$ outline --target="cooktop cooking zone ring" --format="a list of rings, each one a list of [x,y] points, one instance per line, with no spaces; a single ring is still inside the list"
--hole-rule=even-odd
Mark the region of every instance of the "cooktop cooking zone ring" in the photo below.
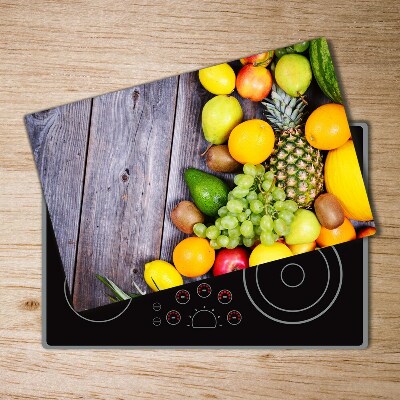
[[[309,254],[302,264],[290,262],[276,268],[257,267],[256,274],[249,275],[246,270],[243,270],[243,282],[246,293],[253,306],[262,314],[269,319],[285,324],[304,324],[321,316],[334,304],[342,287],[343,273],[342,263],[336,248],[332,247],[321,249]],[[322,264],[327,268],[318,268]]]

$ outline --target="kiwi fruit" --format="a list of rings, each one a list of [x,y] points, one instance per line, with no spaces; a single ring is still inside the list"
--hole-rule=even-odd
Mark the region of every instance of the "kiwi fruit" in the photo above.
[[[242,167],[242,164],[238,163],[235,159],[233,159],[229,152],[227,145],[217,145],[210,147],[206,154],[206,163],[209,169],[216,172],[220,172],[231,173],[236,171]]]
[[[325,193],[318,196],[314,203],[315,212],[320,223],[324,227],[330,230],[335,229],[343,224],[345,216],[341,205],[338,199],[333,194]]]
[[[204,216],[194,203],[187,201],[181,201],[172,211],[170,215],[172,221],[175,226],[181,231],[186,234],[193,234],[193,226],[197,223],[204,223]]]

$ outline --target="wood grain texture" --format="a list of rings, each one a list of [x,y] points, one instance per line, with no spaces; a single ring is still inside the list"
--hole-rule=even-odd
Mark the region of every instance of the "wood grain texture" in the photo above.
[[[161,259],[171,261],[173,250],[180,241],[189,236],[179,231],[171,221],[170,214],[173,209],[180,201],[190,199],[189,191],[184,179],[184,172],[189,166],[203,170],[207,170],[204,159],[199,155],[207,148],[208,144],[205,140],[201,128],[201,111],[203,106],[213,95],[205,90],[199,82],[197,73],[194,72],[181,75],[179,81],[174,134],[172,146],[165,215],[161,251]],[[184,278],[185,283],[194,280]]]
[[[86,159],[86,152],[91,106],[91,100],[85,100],[54,109],[28,115],[25,119],[35,161],[44,193],[50,213],[55,234],[69,287],[72,288],[75,264],[84,174]]]
[[[397,88],[400,82],[399,1],[376,2],[372,0],[311,2],[294,0],[273,3],[260,0],[238,1],[131,1],[13,2],[0,0],[0,133],[0,265],[0,397],[6,399],[103,399],[112,400],[134,398],[295,399],[398,399],[400,366],[399,239],[400,217],[398,206],[400,191],[398,156],[400,150],[398,109],[400,104]],[[379,234],[370,241],[370,347],[363,351],[179,350],[124,351],[112,350],[48,351],[41,347],[41,277],[41,190],[22,116],[33,112],[228,60],[322,35],[330,39],[351,120],[370,123],[370,191]]]
[[[144,263],[159,258],[163,220],[157,216],[164,214],[165,199],[175,111],[175,106],[178,77],[173,77],[163,81],[155,82],[94,98],[90,131],[77,260],[73,298],[75,308],[79,311],[109,303],[103,284],[96,279],[95,274],[106,276],[128,292],[132,292],[132,279],[144,291],[149,290],[143,279]]]

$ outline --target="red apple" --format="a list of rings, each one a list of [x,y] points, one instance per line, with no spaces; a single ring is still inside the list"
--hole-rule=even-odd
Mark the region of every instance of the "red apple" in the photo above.
[[[253,64],[255,66],[261,66],[265,67],[269,65],[270,64],[272,60],[274,55],[274,51],[269,51],[267,52],[253,55],[245,58],[241,58],[240,61],[243,65],[249,64]]]
[[[237,76],[236,83],[236,87],[239,93],[243,98],[247,98],[253,101],[260,101],[264,99],[269,93],[271,89],[273,81],[271,73],[268,69],[260,66],[255,66],[251,64],[247,64],[241,68]]]
[[[213,275],[216,276],[231,272],[238,270],[244,269],[249,267],[249,254],[243,247],[237,247],[233,249],[223,249],[219,251],[216,257],[213,269]]]
[[[376,232],[376,228],[371,226],[367,226],[369,227],[364,227],[359,229],[357,233],[357,238],[362,238],[374,235]]]

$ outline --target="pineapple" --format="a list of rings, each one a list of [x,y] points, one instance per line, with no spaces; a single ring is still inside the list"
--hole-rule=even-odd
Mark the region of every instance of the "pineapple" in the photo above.
[[[299,207],[309,208],[315,199],[323,191],[323,163],[322,156],[319,150],[312,147],[307,141],[303,132],[305,110],[306,104],[302,98],[294,98],[285,93],[281,88],[274,83],[271,92],[271,98],[267,98],[262,101],[266,118],[273,128],[276,134],[274,150],[266,165],[275,175],[277,186],[284,189],[288,198],[296,201]]]

